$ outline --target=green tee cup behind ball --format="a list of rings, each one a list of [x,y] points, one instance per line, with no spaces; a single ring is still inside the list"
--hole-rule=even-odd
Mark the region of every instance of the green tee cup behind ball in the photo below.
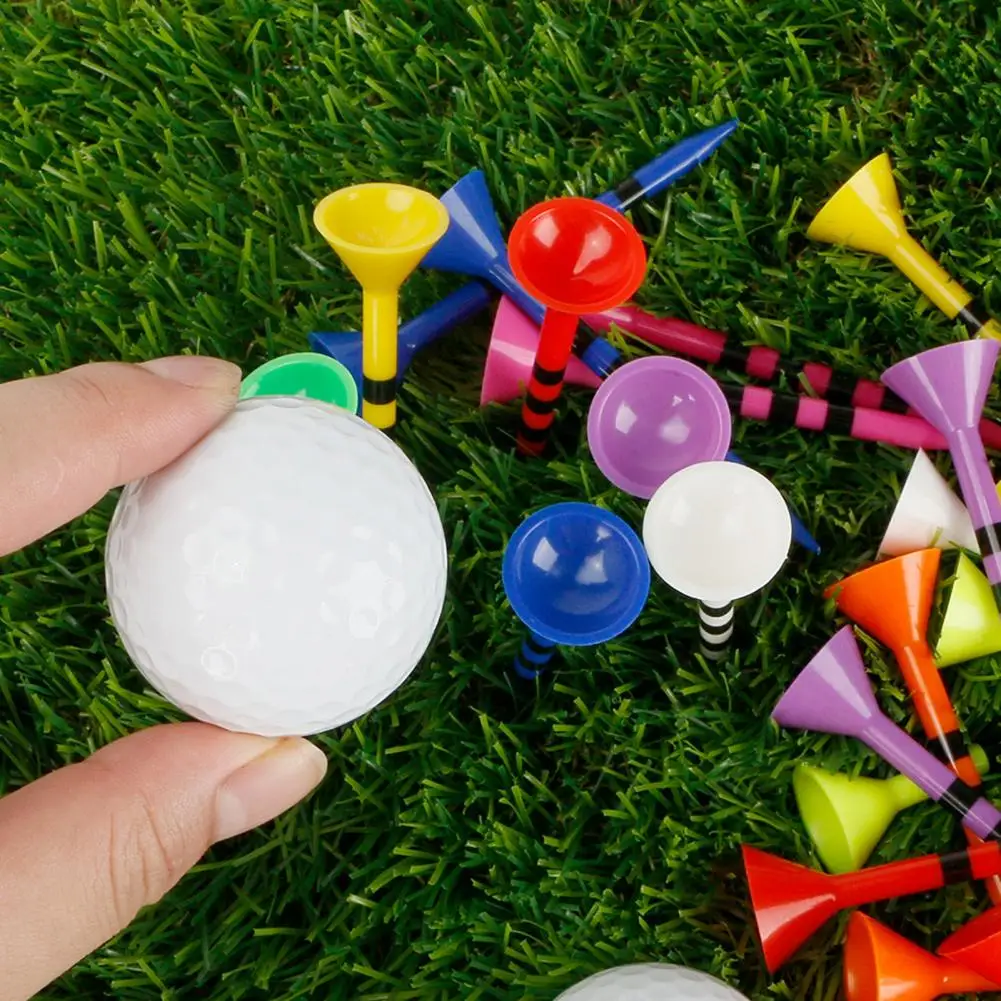
[[[277,357],[265,363],[246,376],[242,382],[239,395],[241,399],[262,396],[285,396],[307,398],[327,403],[354,413],[358,405],[358,388],[349,370],[336,359],[312,352],[300,352]]]

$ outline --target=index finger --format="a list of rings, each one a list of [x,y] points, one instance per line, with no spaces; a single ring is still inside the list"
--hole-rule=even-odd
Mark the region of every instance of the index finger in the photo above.
[[[180,356],[140,364],[94,363],[55,374],[0,384],[0,555],[7,554],[35,540],[87,510],[109,490],[164,467],[194,444],[225,417],[236,401],[240,378],[239,367],[216,358]]]

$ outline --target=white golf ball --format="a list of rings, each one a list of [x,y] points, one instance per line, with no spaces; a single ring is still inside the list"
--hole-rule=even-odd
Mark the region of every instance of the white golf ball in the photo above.
[[[427,650],[443,608],[448,567],[444,533],[434,499],[414,465],[387,436],[351,413],[310,399],[261,397],[241,401],[221,425],[167,468],[125,487],[114,513],[106,548],[106,582],[111,615],[126,650],[151,685],[164,697],[195,718],[230,729],[270,736],[315,734],[348,723],[380,703],[406,680]]]
[[[668,964],[649,963],[627,965],[608,969],[587,978],[559,996],[555,1001],[747,1001],[745,996],[711,975],[682,967]]]

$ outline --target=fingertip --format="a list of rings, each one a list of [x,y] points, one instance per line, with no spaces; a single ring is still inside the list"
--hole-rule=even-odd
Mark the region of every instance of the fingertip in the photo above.
[[[235,402],[238,394],[242,375],[241,369],[236,365],[223,359],[209,356],[192,356],[180,355],[159,358],[140,363],[139,367],[159,377],[191,388],[210,391],[219,395],[221,399]]]
[[[327,770],[327,758],[320,748],[303,738],[282,738],[272,747],[228,776],[216,792],[214,842],[233,837],[271,820],[300,802],[321,782]]]

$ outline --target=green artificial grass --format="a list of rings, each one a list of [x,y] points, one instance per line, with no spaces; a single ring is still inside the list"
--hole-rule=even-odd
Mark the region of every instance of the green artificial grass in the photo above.
[[[4,4],[0,24],[0,378],[16,379],[98,359],[138,360],[175,352],[216,353],[250,368],[283,352],[305,350],[308,331],[359,326],[359,290],[311,225],[312,205],[332,188],[369,179],[395,179],[440,193],[470,168],[483,168],[505,227],[531,202],[562,193],[599,194],[681,137],[738,115],[743,127],[709,163],[633,214],[650,252],[649,278],[636,299],[647,308],[780,348],[792,361],[823,360],[872,379],[891,361],[961,334],[886,262],[808,242],[804,230],[824,199],[870,156],[891,152],[912,231],[963,281],[1000,306],[1001,218],[997,182],[1001,41],[996,5],[954,0],[668,0],[357,1],[36,2]],[[890,772],[846,740],[778,732],[767,714],[793,675],[839,624],[821,590],[872,558],[912,456],[890,447],[736,422],[734,447],[785,490],[824,548],[819,558],[797,551],[774,585],[739,609],[738,653],[719,668],[698,659],[694,608],[658,582],[636,626],[605,648],[570,651],[536,685],[515,680],[508,668],[521,636],[499,582],[504,544],[523,516],[554,500],[591,500],[640,525],[642,506],[607,484],[588,456],[583,428],[588,395],[570,390],[561,406],[555,456],[541,464],[512,458],[516,408],[476,409],[489,318],[453,332],[418,359],[406,384],[396,437],[435,489],[451,548],[450,594],[441,630],[421,669],[391,700],[350,727],[318,739],[332,762],[328,779],[307,802],[274,823],[217,848],[158,905],[40,996],[44,998],[409,1001],[550,999],[587,974],[621,962],[656,960],[688,964],[723,977],[752,997],[825,1001],[839,996],[842,920],[831,924],[774,979],[763,971],[736,857],[742,841],[815,865],[790,794],[797,759],[884,776]],[[150,692],[117,643],[104,602],[102,549],[114,496],[75,522],[0,564],[0,794],[129,732],[178,715]],[[1000,798],[1001,659],[950,669],[947,680],[970,735],[992,755],[991,792]],[[874,907],[871,912],[928,947],[984,907],[980,890],[963,886]],[[958,846],[963,840],[945,812],[924,804],[899,817],[874,862]],[[867,644],[882,703],[897,721],[910,720],[909,701],[887,652]],[[461,283],[459,276],[419,273],[404,288],[402,314],[409,317]]]

